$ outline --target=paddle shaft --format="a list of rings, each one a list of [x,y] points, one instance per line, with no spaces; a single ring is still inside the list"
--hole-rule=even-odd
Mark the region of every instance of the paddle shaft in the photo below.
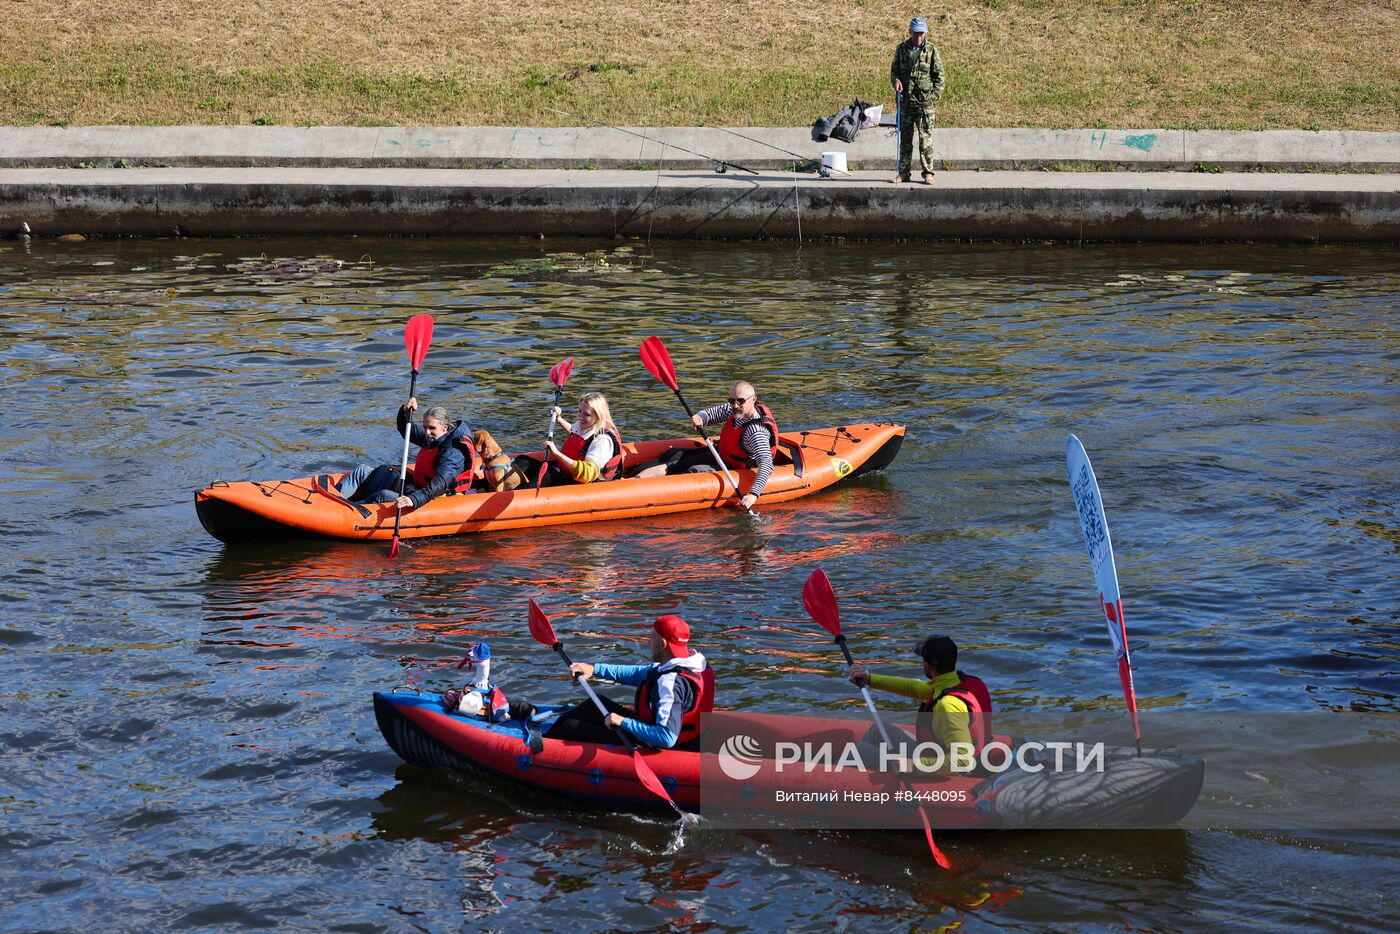
[[[702,424],[698,429],[716,464],[726,477],[735,495],[742,498],[736,481],[711,441]],[[678,399],[687,413],[688,417],[693,420],[695,416],[678,387],[674,390]],[[756,515],[752,509],[745,508],[751,516]]]
[[[860,686],[860,691],[877,728],[886,746],[892,749],[894,745],[878,712],[867,686]],[[845,637],[842,635],[835,638],[836,643],[841,649],[849,666],[854,666],[855,662],[848,648]]]
[[[537,491],[542,488],[543,479],[550,465],[550,455],[547,447],[543,453],[542,459],[535,485]],[[556,422],[555,417],[551,409],[547,437],[552,443]],[[562,387],[556,385],[555,390],[554,408],[559,407],[562,401],[563,392]]]
[[[612,730],[631,755],[634,767],[642,784],[667,802],[671,808],[684,824],[688,821],[687,815],[674,800],[644,758],[639,748],[620,726]],[[576,680],[584,689],[605,721],[609,712],[586,678],[577,675]],[[571,669],[572,663],[561,642],[556,641],[552,647]]]
[[[824,571],[818,567],[809,578],[803,588],[802,596],[804,607],[813,620],[835,638],[835,643],[839,646],[848,665],[854,668],[855,662],[840,628],[839,610],[834,591]],[[930,851],[937,865],[945,869],[953,869],[953,864],[938,846],[935,840],[931,823],[923,805],[916,805]],[[860,691],[875,723],[886,750],[893,749],[893,744],[873,702],[867,685],[858,685]],[[897,775],[902,788],[913,796],[913,785],[901,768]]]
[[[412,423],[412,412],[410,411],[405,426],[398,495],[400,499],[404,494],[407,472],[408,456]],[[397,505],[393,537],[396,541],[399,535],[402,512],[402,507]],[[409,399],[415,398],[416,390],[416,381],[418,374],[418,370],[414,369],[411,374]]]
[[[547,438],[552,441],[556,425],[556,418],[551,410]],[[554,408],[559,408],[562,402],[563,392],[562,387],[555,386]]]
[[[609,712],[586,678],[580,675],[574,678],[583,688],[605,720]],[[636,752],[636,746],[622,728],[618,727],[613,732],[617,735],[629,752]],[[553,647],[567,665],[572,667],[572,662],[562,644],[557,642]]]
[[[640,749],[621,729],[612,730],[630,754],[636,776],[642,786],[665,801],[685,825],[689,821],[686,814],[675,801],[661,780],[646,761]],[[553,630],[548,618],[531,597],[529,601],[529,626],[532,637],[542,645],[547,645],[557,652],[572,672],[573,664]],[[576,675],[575,680],[579,680],[606,723],[608,712],[600,699],[583,677]]]

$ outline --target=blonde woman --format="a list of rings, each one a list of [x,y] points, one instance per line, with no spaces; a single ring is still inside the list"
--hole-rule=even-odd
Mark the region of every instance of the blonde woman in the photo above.
[[[561,448],[551,441],[545,442],[549,460],[547,466],[532,458],[521,455],[514,463],[531,484],[535,483],[540,469],[546,470],[542,485],[549,486],[612,480],[620,476],[623,468],[622,440],[612,418],[606,398],[599,391],[583,394],[578,403],[578,420],[572,424],[563,418],[559,407],[552,408],[551,415],[558,425],[570,432]]]

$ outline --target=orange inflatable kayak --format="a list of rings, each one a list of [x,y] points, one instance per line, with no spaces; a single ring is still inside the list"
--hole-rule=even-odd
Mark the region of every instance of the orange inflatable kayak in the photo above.
[[[636,518],[732,505],[738,500],[722,473],[712,472],[496,492],[457,493],[441,496],[402,516],[399,537],[408,538],[466,534],[579,522]],[[194,496],[199,520],[210,534],[225,542],[319,538],[387,540],[393,537],[395,510],[393,503],[350,504],[334,490],[343,473],[277,481],[215,482]],[[782,433],[774,469],[757,507],[795,499],[890,465],[905,436],[905,427],[886,422]],[[645,463],[675,448],[704,447],[698,438],[624,444],[626,466]],[[755,478],[752,470],[731,471],[744,491]]]

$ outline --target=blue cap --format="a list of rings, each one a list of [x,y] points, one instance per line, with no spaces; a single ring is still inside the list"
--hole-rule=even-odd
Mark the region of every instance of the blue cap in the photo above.
[[[469,650],[469,653],[473,660],[477,662],[491,659],[491,652],[489,646],[483,642],[472,644]]]
[[[909,31],[919,33],[927,33],[928,29],[927,20],[923,17],[914,17],[909,24]]]

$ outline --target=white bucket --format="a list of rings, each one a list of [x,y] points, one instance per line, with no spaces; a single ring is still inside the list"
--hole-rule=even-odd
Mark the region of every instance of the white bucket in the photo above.
[[[830,151],[821,153],[821,164],[822,168],[830,172],[838,172],[843,174],[847,174],[847,162],[846,153],[841,151]]]

